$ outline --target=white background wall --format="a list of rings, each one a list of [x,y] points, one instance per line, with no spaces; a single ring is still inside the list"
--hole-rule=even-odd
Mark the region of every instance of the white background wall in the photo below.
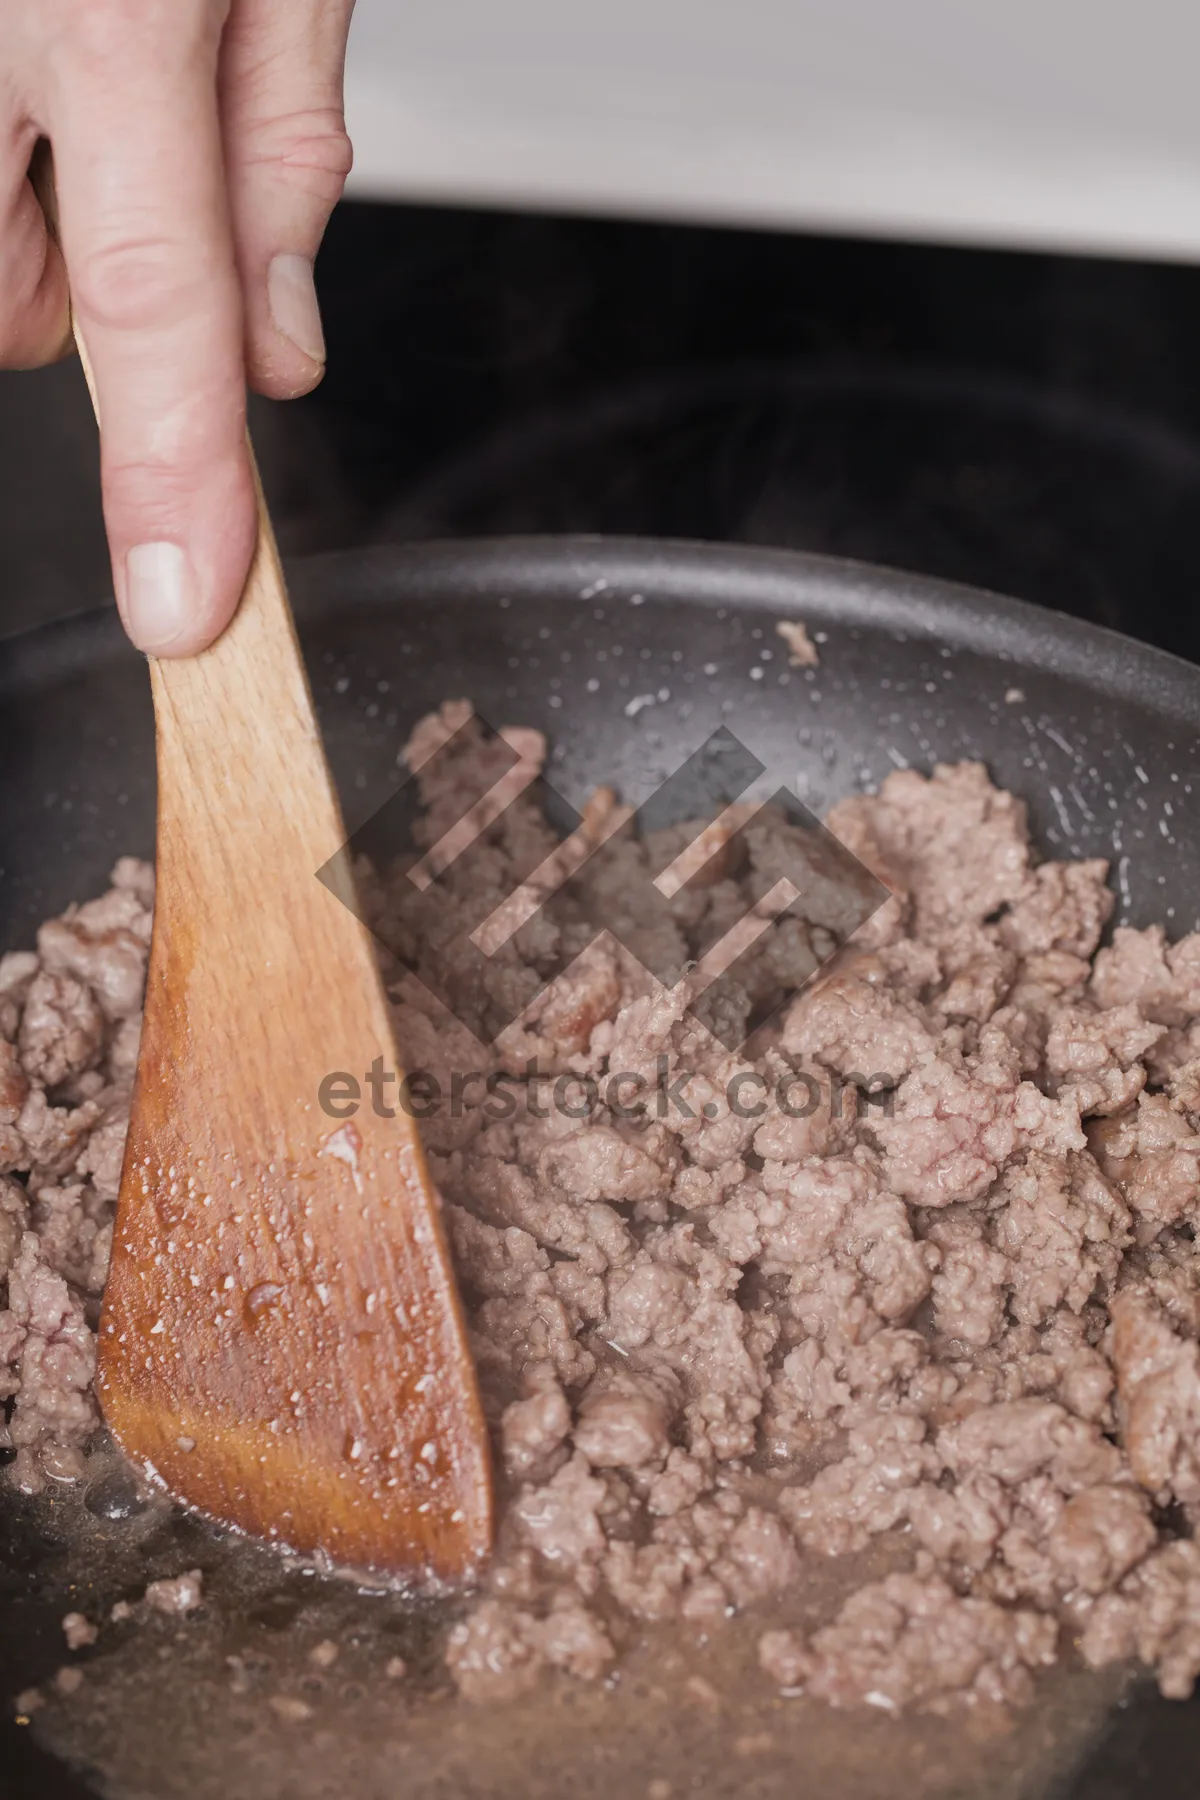
[[[348,74],[348,107],[358,160],[351,188],[362,195],[433,198],[770,223],[898,236],[1080,248],[1200,259],[1200,0],[689,0],[358,0]]]

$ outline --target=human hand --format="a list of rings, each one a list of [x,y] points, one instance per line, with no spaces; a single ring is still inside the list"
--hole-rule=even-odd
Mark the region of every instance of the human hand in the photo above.
[[[343,56],[353,0],[0,0],[0,367],[27,368],[55,360],[69,348],[68,287],[93,369],[100,415],[104,505],[118,607],[134,644],[153,655],[192,655],[217,637],[235,611],[256,539],[255,498],[245,439],[245,386],[274,398],[295,397],[315,387],[324,370],[324,346],[312,275],[312,261],[351,164],[342,111]],[[27,174],[38,137],[53,144],[62,251],[52,242]]]

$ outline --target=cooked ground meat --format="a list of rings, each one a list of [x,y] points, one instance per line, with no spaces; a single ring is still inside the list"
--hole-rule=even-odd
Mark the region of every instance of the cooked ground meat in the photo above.
[[[1164,1693],[1187,1694],[1200,1670],[1200,1565],[1178,1529],[1200,1504],[1200,941],[1124,930],[1098,949],[1112,903],[1101,862],[1034,864],[1022,805],[973,764],[898,775],[835,808],[830,827],[893,892],[845,942],[845,905],[821,860],[770,807],[708,829],[709,862],[661,905],[650,882],[702,829],[678,826],[589,862],[589,852],[628,816],[601,790],[572,839],[560,846],[528,785],[545,745],[526,730],[487,740],[459,701],[419,725],[408,748],[425,811],[416,840],[441,871],[423,890],[398,866],[360,871],[406,1065],[460,1096],[425,1122],[496,1444],[502,1503],[497,1550],[480,1592],[447,1637],[446,1666],[469,1701],[515,1698],[555,1668],[587,1682],[608,1674],[643,1621],[714,1631],[730,1613],[759,1608],[765,1679],[846,1706],[946,1708],[1023,1699],[1033,1674],[1076,1641],[1091,1664],[1136,1655],[1158,1668]],[[134,1062],[153,893],[148,869],[124,860],[108,894],[43,927],[36,952],[0,960],[0,1367],[18,1484],[72,1479],[97,1422],[91,1387],[95,1298],[103,1285]],[[721,995],[725,1026],[775,1012],[738,1054],[703,1024],[697,958],[803,855],[817,873],[810,906],[769,932]],[[771,1600],[805,1581],[805,1565],[888,1538],[904,1568],[863,1587],[811,1631],[770,1629]],[[504,945],[433,971],[431,956],[491,917]],[[482,790],[503,781],[508,802],[479,809],[484,835],[463,855],[446,838]],[[149,1605],[184,1611],[200,1598],[191,1576],[146,1590]]]
[[[787,646],[790,667],[809,668],[818,666],[820,659],[817,647],[812,640],[804,623],[799,621],[785,621],[777,624],[776,630]]]
[[[806,1646],[790,1631],[768,1631],[760,1641],[760,1660],[766,1673],[786,1689],[805,1689],[839,1707],[866,1703],[892,1712],[913,1704],[937,1711],[964,1697],[1012,1703],[1028,1696],[1031,1669],[1054,1662],[1058,1629],[1050,1616],[1025,1609],[1007,1609],[981,1598],[960,1596],[944,1579],[898,1574],[860,1588],[847,1602],[833,1624],[815,1632]]]
[[[0,958],[0,1276],[7,1276],[6,1307],[0,1311],[0,1397],[10,1400],[8,1422],[0,1426],[0,1444],[17,1452],[9,1475],[25,1492],[37,1492],[48,1480],[76,1479],[83,1470],[82,1450],[97,1429],[98,1415],[91,1387],[95,1363],[95,1303],[105,1281],[136,1053],[136,1040],[152,918],[153,871],[145,864],[123,857],[114,868],[110,892],[41,927],[37,953],[15,952]]]
[[[72,1611],[63,1616],[61,1623],[68,1650],[75,1650],[89,1647],[96,1642],[99,1629],[80,1612]]]
[[[200,1569],[193,1569],[177,1577],[161,1579],[148,1584],[143,1597],[146,1605],[154,1610],[169,1616],[182,1616],[192,1611],[203,1602],[202,1575]]]

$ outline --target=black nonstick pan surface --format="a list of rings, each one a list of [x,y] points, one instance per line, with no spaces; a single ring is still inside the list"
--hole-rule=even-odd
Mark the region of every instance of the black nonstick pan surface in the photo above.
[[[758,756],[772,786],[787,785],[814,811],[900,767],[982,757],[997,781],[1026,797],[1039,846],[1049,855],[1111,857],[1119,923],[1165,921],[1176,935],[1200,925],[1200,670],[1096,627],[991,595],[860,565],[776,552],[635,540],[513,539],[409,546],[311,559],[290,573],[319,710],[350,828],[370,847],[372,817],[401,781],[396,753],[416,718],[448,696],[468,695],[490,723],[540,726],[553,742],[550,783],[575,804],[601,779],[640,802],[722,723]],[[153,854],[153,723],[144,663],[125,645],[112,612],[102,610],[0,644],[0,951],[29,944],[38,921],[100,888],[118,853]],[[11,1720],[11,1694],[46,1677],[63,1661],[53,1545],[27,1507],[0,1489],[0,1796],[36,1800],[122,1790],[102,1775],[72,1773]],[[1056,1769],[1052,1791],[1082,1800],[1193,1794],[1200,1749],[1200,1703],[1170,1705],[1136,1687],[1071,1773]],[[817,669],[790,669],[776,622],[804,620],[821,650]],[[692,1769],[677,1793],[736,1792],[736,1788]],[[284,1768],[263,1794],[291,1791]],[[158,1790],[143,1776],[138,1800]]]

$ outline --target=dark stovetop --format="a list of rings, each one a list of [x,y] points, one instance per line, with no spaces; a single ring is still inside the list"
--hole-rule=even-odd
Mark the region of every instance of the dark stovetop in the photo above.
[[[1200,270],[1086,259],[929,248],[751,232],[346,203],[334,217],[319,267],[331,362],[324,388],[288,409],[258,404],[254,428],[286,547],[303,550],[373,540],[505,531],[643,532],[767,543],[860,556],[996,588],[1110,624],[1200,660],[1192,521],[1200,512]],[[0,627],[12,628],[86,604],[106,589],[92,428],[76,369],[0,378]]]

